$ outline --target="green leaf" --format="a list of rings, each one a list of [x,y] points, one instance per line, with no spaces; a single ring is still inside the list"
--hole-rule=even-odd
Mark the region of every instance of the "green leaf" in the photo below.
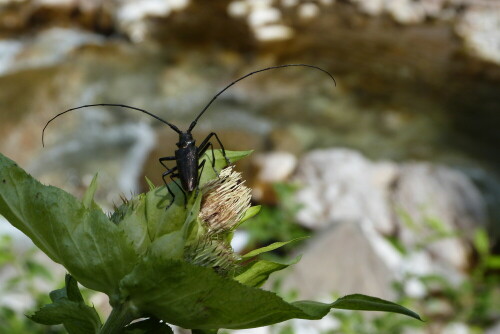
[[[122,296],[126,296],[129,300],[145,314],[151,314],[169,323],[185,328],[209,329],[226,328],[252,328],[290,319],[290,315],[300,315],[301,312],[272,293],[242,285],[233,280],[218,275],[212,269],[196,266],[180,261],[165,260],[157,257],[147,256],[121,283]]]
[[[200,209],[202,197],[200,193],[195,199],[194,202],[190,208],[189,212],[187,216],[182,229],[183,233],[184,240],[188,241],[197,239],[198,229],[195,227],[199,227],[198,217]]]
[[[164,235],[153,242],[148,250],[154,255],[166,259],[179,259],[183,258],[185,245],[185,240],[182,231],[177,231],[169,234]]]
[[[172,198],[165,186],[158,187],[146,194],[146,199],[145,218],[147,222],[150,238],[153,241],[166,234],[182,229],[186,218],[187,212],[184,201],[184,196],[180,188],[175,185],[171,185],[172,190],[175,195],[175,201],[170,205]],[[171,206],[166,210],[167,205]]]
[[[21,169],[12,161],[0,154],[0,213],[14,226],[25,234],[44,252],[53,260],[61,264],[82,284],[88,288],[104,292],[110,295],[114,293],[120,280],[130,271],[133,264],[138,258],[133,249],[117,226],[109,220],[102,210],[93,205],[88,209],[78,200],[71,195],[58,188],[42,185]]]
[[[496,270],[500,269],[500,256],[496,255],[497,256],[489,256],[486,262],[488,267],[491,269]]]
[[[199,182],[199,186],[201,186],[212,179],[216,178],[222,169],[226,167],[227,163],[222,154],[222,152],[219,148],[218,150],[213,150],[215,159],[215,165],[216,166],[212,167],[213,159],[211,150],[207,150],[204,155],[199,158],[200,162],[206,159],[206,162]],[[254,150],[244,151],[230,151],[226,150],[226,155],[230,162],[233,163],[251,154]],[[215,169],[217,172],[216,174]]]
[[[69,275],[66,275],[66,286],[58,290],[52,291],[50,295],[53,303],[44,306],[34,314],[28,317],[35,322],[46,325],[52,325],[63,324],[69,334],[81,334],[98,333],[101,327],[101,323],[98,315],[95,309],[86,305],[78,288],[76,280]]]
[[[272,273],[286,268],[291,265],[295,264],[300,260],[300,256],[299,256],[293,260],[289,263],[284,264],[270,261],[262,260],[253,262],[246,266],[243,272],[241,272],[238,276],[234,277],[235,280],[242,284],[252,287],[259,287],[263,285],[267,280]]]
[[[173,334],[173,330],[166,323],[159,320],[153,317],[146,319],[134,323],[125,327],[125,334]]]
[[[152,181],[147,177],[145,177],[145,179],[148,185],[149,189],[149,191],[151,191],[155,189],[156,187]]]
[[[176,197],[176,201],[166,211],[165,197],[169,202],[171,200],[165,187],[162,188],[156,188],[146,194],[139,195],[129,201],[128,208],[123,216],[122,220],[118,222],[118,226],[123,232],[134,247],[136,253],[141,255],[146,252],[153,242],[169,234],[180,231],[184,226],[187,219],[193,219],[192,215],[196,215],[199,209],[199,199],[194,204],[190,203],[185,208],[182,192]],[[198,204],[198,209],[194,208]],[[191,215],[187,218],[189,212]]]
[[[298,307],[308,314],[315,316],[324,316],[329,312],[330,308],[348,310],[376,311],[380,311],[403,314],[416,319],[421,320],[418,314],[398,304],[381,299],[360,294],[354,294],[345,296],[330,304],[325,304],[312,301],[303,301],[291,303],[295,306]]]
[[[489,254],[490,250],[490,245],[488,236],[485,230],[483,229],[478,229],[475,231],[474,238],[474,245],[480,255],[481,254],[482,256],[486,256]]]
[[[301,240],[307,239],[309,237],[305,236],[307,237],[300,237],[289,241],[283,242],[276,242],[272,244],[262,248],[256,249],[247,253],[242,256],[242,259],[246,259],[257,256],[258,255],[267,252],[269,252],[276,249],[284,246],[290,243]]]
[[[380,299],[358,295],[347,296],[331,304],[327,304],[305,301],[289,304],[273,293],[244,285],[234,280],[220,276],[210,268],[200,267],[182,261],[166,260],[154,255],[148,255],[134,268],[133,272],[123,279],[121,283],[121,294],[145,314],[151,314],[169,323],[185,328],[194,328],[203,330],[224,328],[233,329],[253,328],[273,324],[294,318],[309,319],[319,319],[326,315],[331,308],[376,310],[400,313],[419,318],[416,314],[396,304],[384,301]]]
[[[134,248],[135,253],[141,255],[146,252],[151,243],[150,229],[148,225],[148,221],[146,211],[146,206],[145,195],[142,194],[128,201],[127,208],[122,217],[121,216],[121,221],[117,222],[118,228],[122,231],[124,235]]]
[[[91,206],[94,202],[94,199],[95,193],[97,189],[98,184],[97,183],[98,174],[96,173],[93,178],[89,186],[84,194],[82,201],[83,205],[87,208],[91,208]]]
[[[429,217],[425,217],[424,219],[424,223],[435,232],[441,235],[445,235],[451,232],[447,226],[440,220],[436,218]]]
[[[65,279],[67,298],[71,301],[73,301],[79,303],[84,303],[84,300],[78,287],[78,283],[77,282],[71,275],[67,274],[65,277]],[[56,300],[51,300],[54,301]]]
[[[257,215],[260,211],[261,209],[261,205],[256,205],[258,206],[253,206],[247,209],[244,214],[242,218],[235,227],[235,228],[239,227],[242,223]]]

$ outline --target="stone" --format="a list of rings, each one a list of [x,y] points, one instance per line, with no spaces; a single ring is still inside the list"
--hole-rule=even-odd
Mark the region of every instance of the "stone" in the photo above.
[[[258,169],[257,179],[262,181],[271,183],[276,182],[284,182],[291,176],[295,169],[297,164],[297,158],[292,154],[285,152],[271,152],[269,153],[264,153],[256,154],[253,159],[253,162]]]
[[[325,300],[331,299],[332,293],[341,296],[346,294],[359,293],[390,299],[395,297],[390,283],[396,278],[392,262],[400,262],[400,257],[394,249],[387,248],[383,241],[366,222],[356,221],[348,221],[343,223],[339,223],[322,230],[307,242],[306,247],[298,252],[302,257],[299,263],[295,264],[287,274],[283,281],[282,291],[296,290],[300,299]]]
[[[253,156],[251,162],[252,162],[252,166],[255,171],[251,180],[252,198],[260,203],[276,203],[277,201],[276,195],[272,184],[287,181],[294,171],[297,164],[297,159],[293,154],[285,152],[271,152],[269,153],[260,153]]]
[[[473,332],[471,330],[466,324],[457,322],[453,322],[447,325],[443,329],[441,333],[444,334],[469,334]]]
[[[470,244],[475,229],[486,226],[487,214],[484,198],[469,178],[459,171],[443,166],[438,166],[428,163],[405,163],[400,166],[399,176],[392,186],[391,200],[398,226],[398,237],[404,245],[414,248],[423,247],[436,259],[463,271],[467,269],[470,252]]]
[[[497,321],[495,324],[487,329],[486,328],[485,334],[500,334],[500,321]]]
[[[393,287],[394,282],[403,282],[403,292],[409,297],[417,299],[427,296],[429,292],[428,288],[418,277],[433,275],[440,275],[446,278],[450,284],[456,286],[463,281],[463,275],[452,268],[444,267],[433,259],[430,254],[423,251],[414,251],[407,254],[402,254],[385,238],[378,233],[368,220],[362,221],[345,221],[320,230],[308,241],[304,248],[296,252],[301,255],[301,260],[286,271],[281,281],[280,292],[285,294],[294,291],[299,299],[320,300],[326,302],[331,302],[333,296],[342,296],[348,294],[359,293],[394,301],[398,297]],[[439,306],[436,310],[443,311],[443,307]]]
[[[13,40],[5,40],[0,42],[0,51],[5,52],[0,59],[0,75],[4,75],[13,72],[42,67],[52,66],[61,62],[66,59],[78,48],[84,45],[100,45],[103,41],[102,36],[81,30],[74,29],[52,28],[41,32],[34,37],[21,42]]]
[[[309,228],[319,229],[336,222],[362,220],[367,217],[374,223],[376,229],[386,235],[393,233],[396,226],[392,218],[392,213],[387,201],[389,194],[390,185],[397,174],[397,165],[389,162],[373,163],[357,152],[347,149],[314,150],[301,158],[294,179],[301,185],[301,189],[297,192],[296,198],[304,207],[297,215],[298,222]]]
[[[374,230],[381,235],[396,237],[408,251],[417,252],[423,249],[439,264],[453,271],[465,271],[469,265],[471,236],[476,228],[486,228],[487,216],[486,200],[469,178],[460,171],[448,167],[426,163],[410,163],[398,164],[386,161],[372,162],[357,152],[346,149],[329,149],[310,152],[301,158],[294,179],[302,185],[296,196],[296,200],[302,207],[296,217],[299,223],[311,229],[320,230],[330,225],[347,221],[362,221],[373,225]]]
[[[35,175],[39,175],[45,183],[62,187],[71,193],[81,196],[88,185],[83,182],[88,180],[99,170],[99,188],[95,199],[107,209],[111,203],[120,203],[119,194],[129,197],[133,194],[139,192],[142,179],[143,164],[153,148],[155,141],[155,132],[146,122],[126,123],[108,129],[106,123],[114,117],[102,110],[91,110],[84,114],[83,120],[77,129],[73,131],[71,139],[61,140],[47,148],[40,157],[28,166],[28,170]]]
[[[495,9],[483,4],[474,6],[465,12],[455,27],[455,31],[463,38],[466,48],[472,55],[476,55],[483,59],[500,65],[500,49],[498,46],[500,43],[500,8],[497,3]]]

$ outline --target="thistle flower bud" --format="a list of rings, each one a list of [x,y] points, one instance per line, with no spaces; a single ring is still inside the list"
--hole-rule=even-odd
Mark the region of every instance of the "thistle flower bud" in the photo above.
[[[229,166],[221,171],[219,177],[205,184],[202,188],[202,199],[199,217],[207,229],[209,234],[218,234],[230,231],[236,226],[243,216],[246,210],[250,207],[251,193],[251,189],[245,186],[240,173],[233,170],[233,166]]]
[[[199,216],[199,220],[206,229],[204,234],[200,236],[198,240],[186,248],[185,253],[185,260],[196,265],[213,268],[221,274],[226,274],[236,267],[238,258],[224,234],[230,232],[236,226],[243,216],[245,212],[250,206],[251,194],[251,190],[245,186],[240,173],[233,171],[233,165],[222,170],[218,178],[208,182],[201,188],[202,196]]]

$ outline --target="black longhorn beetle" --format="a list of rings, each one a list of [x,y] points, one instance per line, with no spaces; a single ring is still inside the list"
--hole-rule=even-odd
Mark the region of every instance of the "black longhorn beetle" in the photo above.
[[[48,125],[56,118],[68,112],[79,109],[98,106],[114,106],[126,108],[142,112],[166,124],[172,129],[179,134],[178,148],[175,152],[175,156],[161,157],[158,161],[168,170],[162,174],[162,178],[169,193],[172,197],[172,202],[165,208],[167,209],[175,202],[175,196],[165,179],[168,175],[172,181],[180,188],[184,195],[185,205],[187,204],[187,194],[195,190],[198,186],[199,178],[204,168],[205,160],[198,164],[199,159],[210,147],[212,151],[212,167],[215,171],[215,159],[213,145],[210,141],[214,136],[220,146],[223,156],[228,164],[231,164],[227,157],[222,143],[215,132],[211,132],[197,148],[195,141],[191,133],[199,119],[213,102],[226,90],[238,82],[254,74],[268,70],[289,67],[298,66],[314,68],[323,72],[330,76],[336,87],[336,82],[333,76],[327,71],[316,66],[304,64],[285,64],[287,65],[272,66],[249,73],[232,82],[214,96],[198,115],[190,125],[187,131],[182,131],[173,124],[147,111],[142,109],[121,104],[110,104],[106,103],[85,105],[69,109],[56,115],[48,121],[42,131],[42,144],[44,147],[44,132]],[[169,168],[164,161],[176,161],[176,166]],[[179,185],[174,178],[179,178],[182,186]]]

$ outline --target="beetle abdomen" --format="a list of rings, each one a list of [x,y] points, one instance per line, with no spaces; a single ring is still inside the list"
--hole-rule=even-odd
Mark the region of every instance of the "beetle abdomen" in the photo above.
[[[188,192],[192,192],[196,188],[198,181],[198,158],[197,149],[195,145],[184,148],[179,148],[175,153],[179,176],[183,189]]]

